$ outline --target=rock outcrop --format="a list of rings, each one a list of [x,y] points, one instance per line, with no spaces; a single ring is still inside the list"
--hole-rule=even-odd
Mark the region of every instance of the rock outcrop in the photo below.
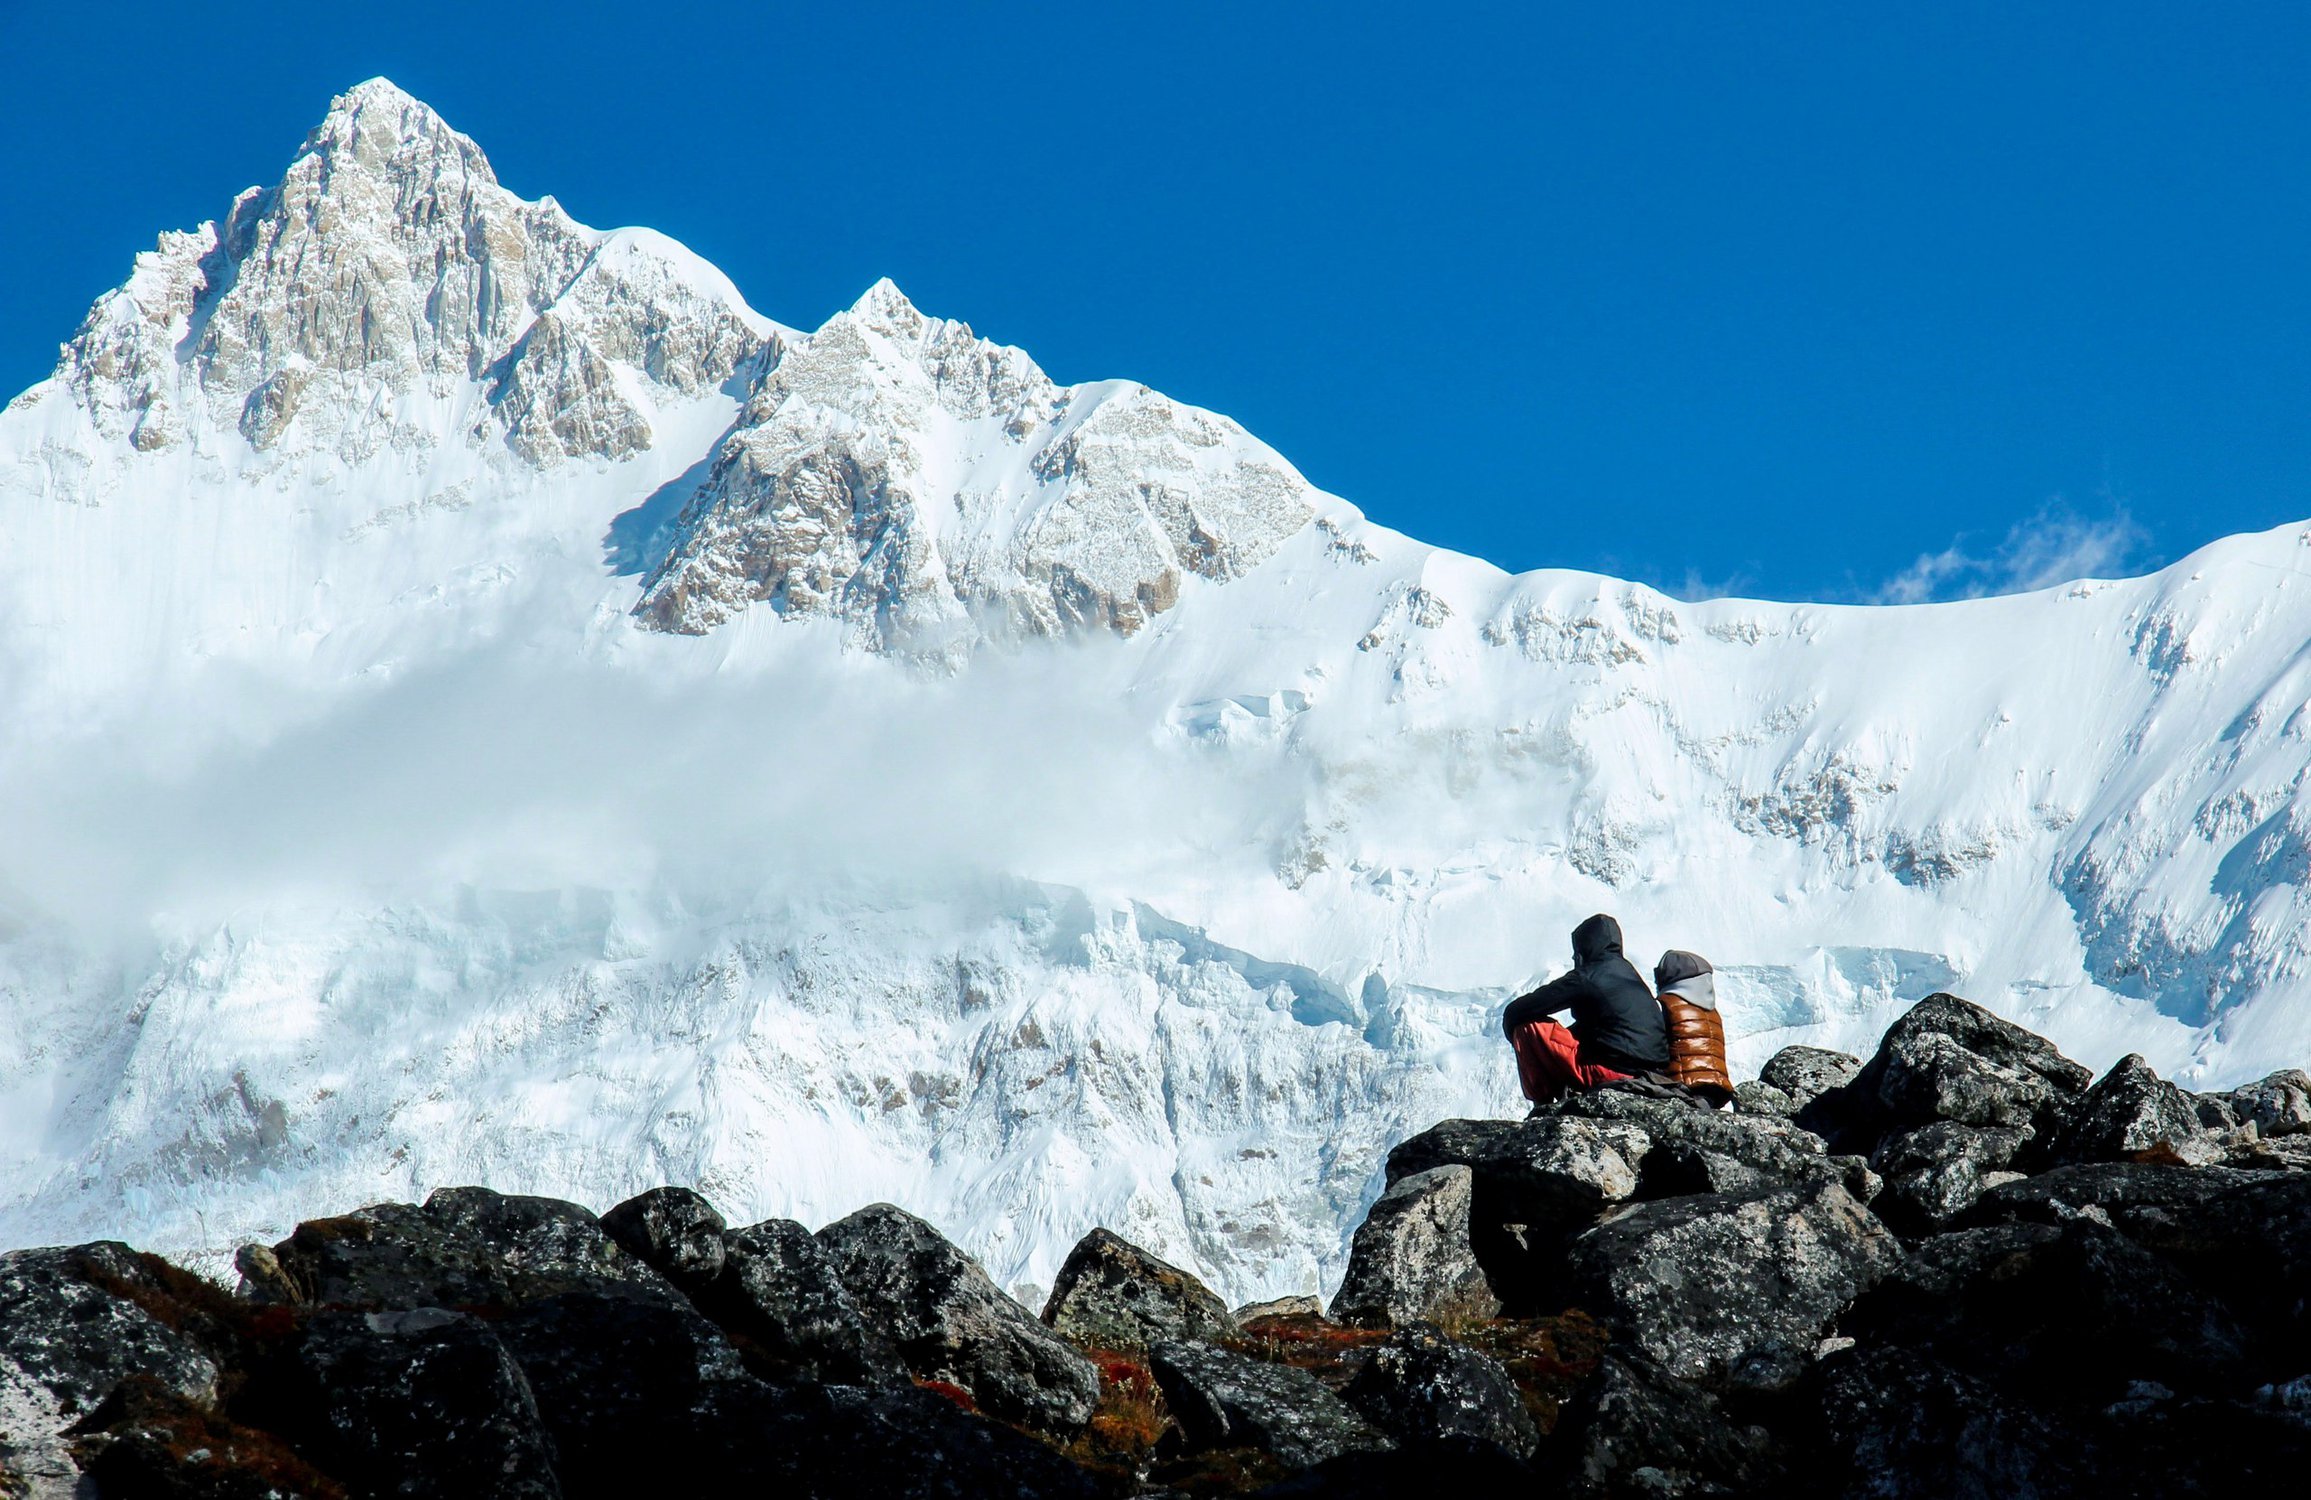
[[[922,1219],[878,1204],[816,1232],[777,1218],[737,1229],[695,1191],[657,1188],[608,1211],[466,1187],[302,1224],[279,1245],[244,1249],[237,1295],[118,1243],[0,1255],[0,1493],[38,1497],[460,1495],[492,1500],[605,1500],[653,1490],[836,1497],[1082,1497],[1158,1493],[1349,1497],[1454,1489],[1575,1496],[2222,1496],[2296,1488],[2311,1452],[2311,1174],[2268,1148],[2302,1139],[2303,1075],[2287,1072],[2224,1094],[2187,1095],[2129,1057],[2095,1081],[2030,1035],[1944,995],[1899,1020],[1871,1060],[1783,1056],[1770,1111],[1708,1112],[1639,1087],[1599,1089],[1529,1121],[1447,1121],[1397,1147],[1329,1320],[1306,1298],[1229,1312],[1193,1276],[1102,1228],[1085,1235],[1038,1320]]]
[[[1043,1312],[1043,1321],[1057,1332],[1086,1346],[1144,1349],[1164,1340],[1192,1339],[1215,1340],[1235,1333],[1236,1321],[1224,1304],[1191,1274],[1152,1255],[1102,1227],[1080,1240],[1063,1264]]]
[[[817,1235],[855,1306],[918,1378],[959,1386],[987,1413],[1038,1431],[1071,1436],[1088,1421],[1101,1393],[1098,1372],[1087,1358],[996,1287],[978,1266],[925,1222],[889,1205],[874,1205],[826,1227]]]

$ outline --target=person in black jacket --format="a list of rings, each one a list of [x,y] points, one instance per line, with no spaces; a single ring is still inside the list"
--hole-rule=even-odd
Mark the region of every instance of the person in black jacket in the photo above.
[[[1503,1015],[1503,1029],[1515,1050],[1524,1093],[1536,1105],[1549,1103],[1568,1088],[1588,1089],[1616,1079],[1662,1072],[1671,1061],[1663,1009],[1644,980],[1622,954],[1622,933],[1613,916],[1597,913],[1579,924],[1572,933],[1574,969],[1510,1003]],[[1570,1030],[1548,1017],[1570,1009],[1573,1024]]]

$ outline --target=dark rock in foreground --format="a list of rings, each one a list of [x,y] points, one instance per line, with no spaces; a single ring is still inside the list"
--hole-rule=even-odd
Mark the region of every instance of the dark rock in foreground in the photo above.
[[[1043,1313],[1043,1321],[1057,1332],[1089,1347],[1144,1348],[1166,1339],[1219,1339],[1235,1332],[1236,1322],[1222,1302],[1191,1274],[1152,1255],[1102,1227],[1085,1236],[1062,1265]]]
[[[1437,1437],[1456,1437],[1486,1441],[1520,1458],[1531,1457],[1542,1437],[1509,1374],[1496,1360],[1448,1338],[1432,1325],[1413,1323],[1398,1329],[1389,1342],[1373,1350],[1344,1393],[1349,1404],[1401,1445]]]
[[[854,1304],[918,1377],[952,1383],[970,1393],[984,1412],[1035,1430],[1068,1437],[1085,1426],[1100,1395],[1098,1371],[1083,1355],[992,1284],[979,1266],[923,1221],[889,1205],[874,1205],[825,1228],[818,1235]]]
[[[1305,1371],[1288,1365],[1267,1363],[1207,1345],[1172,1341],[1151,1350],[1150,1366],[1177,1423],[1184,1445],[1191,1450],[1241,1447],[1271,1455],[1289,1467],[1304,1467],[1351,1451],[1389,1447],[1390,1439]]]
[[[1470,1220],[1474,1175],[1466,1166],[1446,1165],[1397,1180],[1382,1194],[1355,1235],[1342,1285],[1330,1308],[1330,1317],[1344,1324],[1384,1328],[1449,1315],[1492,1317],[1499,1308],[1471,1247]]]
[[[1770,1189],[1733,1196],[1697,1195],[1641,1204],[1577,1239],[1571,1250],[1571,1302],[1599,1315],[1615,1333],[1677,1378],[1718,1385],[1770,1389],[1790,1383],[1811,1363],[1818,1343],[1855,1299],[1900,1263],[1901,1251],[1892,1234],[1843,1188],[1826,1183],[1804,1188]]]

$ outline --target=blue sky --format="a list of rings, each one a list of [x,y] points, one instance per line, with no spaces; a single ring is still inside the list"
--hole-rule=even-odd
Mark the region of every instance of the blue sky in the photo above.
[[[572,7],[528,3],[68,7],[0,0],[0,140],[12,213],[0,243],[0,387],[38,380],[85,308],[159,232],[218,215],[238,187],[275,178],[334,91],[381,72],[437,106],[525,196],[552,192],[582,221],[660,227],[723,266],[760,310],[808,327],[888,273],[923,307],[1027,348],[1061,381],[1126,375],[1232,415],[1385,524],[1510,565],[1614,570],[1683,591],[1845,599],[1943,597],[2165,562],[2219,535],[2311,517],[2311,11],[2299,5],[998,6],[654,4],[586,25]]]

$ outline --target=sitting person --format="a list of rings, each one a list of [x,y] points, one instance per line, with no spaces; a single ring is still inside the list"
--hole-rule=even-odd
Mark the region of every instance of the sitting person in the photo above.
[[[1524,1094],[1536,1107],[1550,1104],[1569,1089],[1592,1089],[1609,1082],[1645,1075],[1660,1076],[1671,1062],[1663,1009],[1641,976],[1622,955],[1622,934],[1614,917],[1598,913],[1573,930],[1574,969],[1508,1004],[1502,1026],[1514,1049]],[[1548,1017],[1569,1009],[1574,1023],[1570,1030]]]

